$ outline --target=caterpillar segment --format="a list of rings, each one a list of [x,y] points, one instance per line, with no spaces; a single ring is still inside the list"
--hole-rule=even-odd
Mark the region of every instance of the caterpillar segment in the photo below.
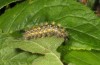
[[[30,39],[34,39],[48,37],[53,36],[60,37],[66,39],[68,35],[64,28],[63,27],[62,28],[60,24],[56,25],[55,22],[54,22],[50,24],[49,25],[46,21],[46,23],[38,26],[33,27],[26,31],[25,32],[23,35],[24,39],[29,40]]]

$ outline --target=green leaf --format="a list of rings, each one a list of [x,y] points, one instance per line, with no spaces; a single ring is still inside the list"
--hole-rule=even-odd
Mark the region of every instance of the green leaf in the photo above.
[[[35,39],[34,41],[34,39],[31,41],[24,41],[19,44],[19,42],[16,43],[20,45],[17,47],[25,51],[27,51],[33,53],[43,54],[45,56],[42,56],[34,61],[33,60],[33,65],[63,65],[63,64],[60,60],[60,55],[57,51],[57,49],[61,44],[64,40],[65,39],[54,37],[48,37],[44,38]]]
[[[56,55],[52,53],[46,53],[48,54],[44,54],[46,55],[39,58],[37,58],[37,59],[33,61],[32,65],[64,65],[62,63]]]
[[[74,65],[100,65],[100,51],[71,51],[65,55],[64,58],[64,62],[70,63]]]
[[[64,27],[68,29],[65,29],[69,32],[70,38],[71,40],[69,42],[71,41],[70,46],[69,45],[70,49],[85,49],[89,50],[94,49],[99,50],[100,48],[100,36],[99,34],[100,30],[96,27],[97,23],[96,21],[91,21],[97,18],[96,17],[93,13],[93,12],[89,10],[89,9],[82,5],[78,3],[73,0],[52,0],[48,1],[44,0],[40,1],[41,0],[32,0],[30,1],[24,1],[24,2],[17,5],[13,8],[9,10],[5,13],[3,14],[5,15],[0,16],[0,28],[4,31],[2,32],[9,33],[14,32],[18,30],[20,30],[27,27],[31,27],[36,24],[40,24],[41,22],[50,21],[48,22],[55,21],[55,22],[60,24]],[[77,46],[77,47],[75,46],[76,44]],[[87,25],[87,29],[86,27]],[[81,44],[81,48],[80,46]]]
[[[80,49],[78,50],[82,49],[86,49],[89,50],[93,49],[100,50],[100,33],[99,35],[100,30],[95,26],[91,24],[87,24],[89,23],[85,24],[72,28],[69,28],[70,36],[71,34],[72,39],[70,40],[71,42],[70,41],[71,48],[76,49]]]
[[[22,29],[23,28],[30,24],[31,25],[35,25],[35,24],[47,21],[55,21],[61,24],[63,25],[61,26],[70,27],[74,27],[85,23],[89,23],[88,21],[95,18],[94,14],[92,14],[92,12],[90,10],[76,2],[72,0],[68,1],[70,0],[63,0],[65,1],[59,0],[54,0],[56,1],[52,0],[48,1],[44,0],[40,1],[41,0],[32,0],[34,1],[30,0],[32,1],[26,1],[17,5],[13,8],[9,10],[3,15],[0,18],[0,28],[4,30],[3,31],[7,33]],[[75,21],[82,21],[80,22],[73,22]],[[81,7],[76,7],[79,6]],[[90,23],[92,23],[91,21]],[[10,23],[7,23],[8,22]]]
[[[20,40],[16,40],[11,37],[9,37],[5,39],[1,38],[1,40],[3,40],[0,45],[1,45],[0,48],[0,57],[2,61],[1,63],[0,61],[0,64],[5,65],[16,64],[14,63],[18,64],[18,63],[20,64],[27,65],[37,63],[36,61],[38,60],[42,61],[40,62],[46,65],[48,63],[51,65],[53,62],[53,65],[60,64],[58,65],[63,65],[61,61],[60,60],[60,53],[57,52],[57,49],[61,44],[64,40],[63,38],[52,37],[42,38],[34,40],[35,39],[31,40],[27,41],[29,40],[22,40],[24,41]],[[41,55],[40,57],[36,54],[40,54]],[[48,61],[44,61],[46,60],[48,59]],[[38,64],[40,65],[40,63]],[[37,55],[34,55],[35,54]],[[40,58],[37,58],[38,57]],[[54,60],[56,61],[53,61]]]
[[[0,9],[9,4],[13,2],[16,2],[18,0],[0,0]]]
[[[36,55],[31,54],[33,53],[26,52],[16,48],[16,46],[17,46],[19,45],[12,42],[10,41],[14,39],[10,38],[0,38],[0,43],[1,41],[0,46],[0,65],[20,65],[18,64],[25,65],[31,65],[34,59],[38,58],[38,56]]]
[[[61,45],[64,40],[63,38],[58,38],[54,36],[55,37],[52,37],[40,38],[31,40],[27,41],[29,40],[19,41],[15,41],[15,43],[19,44],[18,47],[19,48],[23,50],[28,51],[32,53],[41,53],[39,54],[51,53],[51,52],[55,54],[59,57],[60,57],[57,51],[57,48]]]

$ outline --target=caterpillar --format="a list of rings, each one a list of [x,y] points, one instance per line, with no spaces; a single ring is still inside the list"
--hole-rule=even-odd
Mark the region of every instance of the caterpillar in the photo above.
[[[46,37],[54,36],[58,37],[62,37],[62,38],[66,39],[68,35],[63,27],[62,28],[60,24],[56,25],[55,24],[54,22],[50,24],[46,23],[38,26],[35,26],[31,28],[28,30],[27,29],[23,35],[24,39],[28,40],[33,38],[34,39]]]

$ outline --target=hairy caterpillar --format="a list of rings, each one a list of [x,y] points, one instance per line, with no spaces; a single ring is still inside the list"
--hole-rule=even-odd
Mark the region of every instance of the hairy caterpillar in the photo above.
[[[55,25],[54,21],[53,23],[50,24],[46,23],[42,25],[38,26],[35,26],[30,29],[26,31],[25,32],[23,36],[25,40],[26,39],[28,40],[33,38],[35,39],[38,38],[48,37],[52,36],[61,37],[65,39],[67,38],[68,34],[66,33],[64,28],[59,25]]]

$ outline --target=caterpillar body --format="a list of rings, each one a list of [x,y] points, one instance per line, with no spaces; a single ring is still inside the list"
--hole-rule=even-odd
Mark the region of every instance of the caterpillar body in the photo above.
[[[38,26],[35,26],[31,28],[28,30],[27,29],[23,35],[24,39],[28,40],[31,39],[35,39],[39,38],[48,37],[52,36],[61,37],[65,39],[66,39],[68,35],[65,30],[64,28],[59,25],[55,25],[54,21],[53,23],[50,24],[46,23],[42,25]]]

